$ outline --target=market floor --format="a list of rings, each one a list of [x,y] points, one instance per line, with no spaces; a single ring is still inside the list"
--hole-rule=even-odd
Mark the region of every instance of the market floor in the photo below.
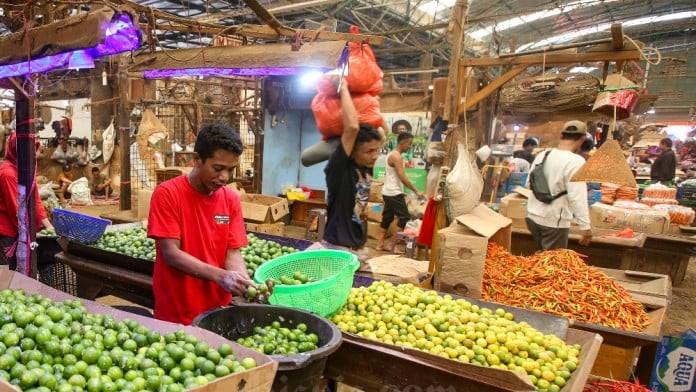
[[[696,328],[696,317],[694,317],[694,310],[696,307],[696,257],[692,257],[689,263],[684,281],[679,287],[673,287],[671,303],[668,309],[663,327],[663,335],[677,335],[689,328]],[[99,205],[97,206],[88,206],[76,208],[76,212],[97,216],[102,214],[118,212],[120,206],[116,205]],[[298,226],[286,226],[285,232],[285,236],[293,238],[304,238],[306,228]],[[98,301],[112,306],[126,306],[133,305],[128,302],[118,297],[108,296],[99,298]],[[377,241],[369,239],[367,245],[374,249]],[[377,252],[378,254],[387,252]]]

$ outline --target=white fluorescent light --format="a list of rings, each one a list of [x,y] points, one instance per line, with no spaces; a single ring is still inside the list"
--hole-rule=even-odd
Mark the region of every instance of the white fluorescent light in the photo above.
[[[612,23],[606,23],[600,25],[548,38],[543,40],[522,45],[518,48],[517,52],[522,52],[527,49],[532,49],[555,44],[559,44],[572,41],[580,37],[604,31],[610,30]],[[623,21],[622,24],[625,27],[633,27],[647,24],[664,22],[692,18],[696,17],[696,11],[686,11],[672,14],[657,16],[650,16],[631,20]]]
[[[547,10],[530,13],[522,16],[512,18],[498,23],[494,26],[489,26],[472,32],[468,34],[470,37],[481,40],[488,35],[492,33],[493,29],[499,32],[548,17],[554,16],[580,8],[589,7],[600,5],[604,5],[619,0],[606,0],[602,2],[599,2],[595,0],[579,0],[559,7]]]

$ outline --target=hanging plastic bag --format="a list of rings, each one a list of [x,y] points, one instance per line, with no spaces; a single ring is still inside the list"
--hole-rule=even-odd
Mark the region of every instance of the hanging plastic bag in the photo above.
[[[140,158],[147,160],[150,154],[148,147],[157,143],[161,140],[166,140],[168,136],[167,129],[150,109],[145,109],[142,114],[142,118],[140,122],[136,139],[138,146]]]
[[[349,90],[354,93],[368,93],[373,96],[379,95],[382,91],[383,87],[382,83],[383,73],[377,62],[373,52],[368,44],[357,42],[349,42],[348,47],[349,53],[348,62],[348,69],[349,73],[345,79],[348,85]],[[360,34],[359,30],[357,26],[351,26],[349,30],[351,34]]]
[[[102,134],[103,141],[102,148],[102,153],[104,160],[105,164],[109,162],[112,156],[114,150],[115,140],[115,131],[113,121],[110,124]]]
[[[322,134],[324,140],[337,136],[341,136],[343,132],[342,114],[340,97],[332,97],[319,93],[313,98],[311,106],[319,130]],[[385,122],[381,112],[379,101],[374,97],[369,94],[354,94],[352,97],[353,103],[358,114],[358,119],[359,123],[366,123],[376,128],[380,126]]]
[[[452,218],[465,214],[473,210],[479,202],[483,188],[483,180],[481,175],[472,162],[469,152],[463,144],[458,143],[457,147],[458,153],[457,160],[451,171],[447,176],[446,182],[447,188],[447,198],[449,205]]]
[[[88,181],[86,177],[82,177],[72,182],[68,187],[68,190],[71,194],[71,205],[92,205],[91,195]]]

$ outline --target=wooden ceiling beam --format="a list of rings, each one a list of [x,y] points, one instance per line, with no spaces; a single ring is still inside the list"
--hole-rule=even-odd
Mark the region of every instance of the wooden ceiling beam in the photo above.
[[[530,66],[527,64],[519,64],[498,78],[484,88],[476,92],[463,103],[459,104],[457,109],[457,113],[461,113],[472,108],[485,98],[504,84],[526,70]]]
[[[364,42],[373,45],[382,45],[385,38],[382,36],[359,34],[342,33],[319,30],[304,30],[305,36],[323,40],[349,41],[352,42]],[[276,31],[268,26],[258,25],[241,25],[236,31],[237,34],[261,38],[272,39],[280,38]],[[293,29],[291,33],[282,32],[282,36],[294,37],[296,33]]]
[[[460,68],[482,66],[497,66],[527,64],[543,64],[550,65],[584,62],[613,61],[620,61],[639,60],[641,55],[640,51],[632,49],[633,50],[575,53],[568,53],[538,54],[504,58],[495,58],[491,57],[479,58],[464,58],[460,59],[459,64]]]

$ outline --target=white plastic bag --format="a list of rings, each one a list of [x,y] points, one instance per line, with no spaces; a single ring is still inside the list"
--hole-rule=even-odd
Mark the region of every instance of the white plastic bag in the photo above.
[[[44,200],[48,199],[49,197],[54,196],[55,198],[55,194],[52,188],[53,184],[53,182],[51,181],[47,183],[42,185],[39,185],[39,194],[41,199]]]
[[[114,151],[115,139],[115,132],[113,120],[103,133],[102,135],[103,139],[103,143],[102,147],[103,153],[102,153],[105,164],[109,162],[111,158]]]
[[[92,205],[89,183],[86,177],[82,177],[72,182],[68,187],[68,190],[71,194],[71,204],[76,205]]]
[[[463,144],[457,143],[458,153],[456,163],[447,177],[447,198],[450,209],[450,216],[453,220],[456,217],[469,212],[475,208],[479,201],[483,190],[483,179],[480,173],[476,168],[472,161],[468,151]]]

